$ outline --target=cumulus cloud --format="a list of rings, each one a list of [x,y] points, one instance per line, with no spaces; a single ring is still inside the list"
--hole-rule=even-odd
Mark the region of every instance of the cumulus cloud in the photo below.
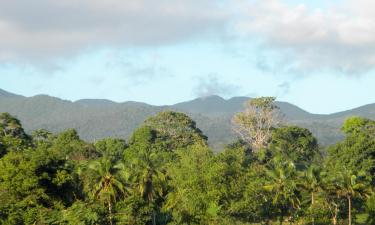
[[[219,79],[217,74],[210,74],[209,76],[205,77],[197,77],[197,84],[193,90],[193,92],[194,96],[201,97],[205,97],[213,95],[225,96],[229,96],[237,94],[240,87],[236,85],[229,83],[226,82]]]
[[[339,5],[326,9],[312,9],[303,4],[291,6],[280,0],[258,0],[243,4],[242,16],[237,20],[236,29],[243,37],[252,37],[256,36],[261,38],[264,44],[264,48],[279,51],[280,57],[282,62],[287,65],[293,63],[298,70],[313,71],[317,69],[333,69],[349,73],[359,73],[372,69],[375,65],[375,15],[373,11],[375,8],[375,2],[371,0],[347,0],[343,5]]]
[[[14,60],[20,58],[45,58],[78,52],[84,49],[101,46],[106,47],[116,47],[134,45],[156,45],[176,42],[197,36],[216,32],[221,29],[227,15],[220,8],[215,1],[205,0],[193,0],[189,1],[179,0],[172,1],[164,0],[135,0],[109,0],[105,1],[95,0],[82,0],[78,1],[72,0],[57,1],[43,0],[30,0],[26,1],[16,0],[9,1],[5,0],[0,0],[0,60]]]

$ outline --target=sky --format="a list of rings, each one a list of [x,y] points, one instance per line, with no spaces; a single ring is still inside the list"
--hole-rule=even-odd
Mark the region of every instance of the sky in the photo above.
[[[86,98],[108,99],[119,102],[138,101],[156,105],[172,104],[210,95],[219,95],[225,98],[236,96],[258,97],[263,96],[276,96],[277,100],[290,102],[312,113],[332,113],[375,102],[375,1],[371,0],[231,0],[106,0],[66,0],[62,1],[48,0],[0,0],[0,89],[27,96],[45,94],[73,101]]]

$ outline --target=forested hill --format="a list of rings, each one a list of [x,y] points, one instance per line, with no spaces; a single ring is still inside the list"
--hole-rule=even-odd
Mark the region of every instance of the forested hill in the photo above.
[[[82,138],[90,141],[100,139],[106,137],[115,137],[128,138],[132,131],[137,127],[148,117],[164,110],[174,110],[184,112],[191,116],[197,122],[197,126],[209,137],[209,142],[214,148],[219,149],[222,144],[230,142],[235,137],[231,131],[230,120],[234,113],[241,110],[243,103],[249,98],[243,97],[236,97],[226,100],[218,96],[212,96],[198,99],[169,106],[154,106],[143,103],[135,102],[130,102],[118,103],[107,100],[91,99],[85,99],[74,102],[63,100],[45,95],[39,95],[32,97],[26,97],[10,93],[0,89],[0,112],[8,112],[18,117],[22,122],[27,132],[40,128],[44,128],[53,132],[58,132],[70,128],[76,129]],[[320,115],[308,113],[294,105],[284,102],[277,102],[277,104],[285,115],[285,119],[289,123],[295,124],[310,129],[313,133],[323,145],[334,143],[342,138],[340,127],[345,118],[355,115],[375,119],[375,104],[368,105],[347,111],[328,115]]]

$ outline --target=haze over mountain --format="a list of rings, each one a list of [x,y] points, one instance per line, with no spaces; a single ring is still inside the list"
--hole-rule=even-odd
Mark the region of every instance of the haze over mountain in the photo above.
[[[173,110],[186,113],[196,121],[199,128],[208,136],[210,144],[216,149],[220,149],[222,145],[233,141],[235,136],[231,130],[230,121],[235,112],[241,110],[244,102],[250,98],[244,97],[236,97],[226,100],[218,96],[211,96],[167,106],[153,106],[148,104],[136,102],[129,102],[117,103],[109,100],[97,99],[84,99],[73,102],[45,95],[39,95],[31,97],[26,97],[7,92],[0,89],[0,112],[8,112],[19,118],[28,132],[42,128],[55,132],[59,132],[65,129],[75,128],[84,140],[92,141],[107,137],[113,137],[128,138],[134,129],[140,125],[146,118],[164,110]],[[375,104],[370,104],[347,111],[326,115],[312,114],[292,104],[285,102],[276,102],[285,116],[285,121],[290,124],[295,124],[310,129],[317,138],[321,144],[325,145],[334,143],[342,138],[340,127],[342,123],[347,117],[355,115],[375,119]]]

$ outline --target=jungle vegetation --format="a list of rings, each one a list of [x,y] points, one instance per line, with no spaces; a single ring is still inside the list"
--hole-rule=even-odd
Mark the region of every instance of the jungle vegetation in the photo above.
[[[37,130],[30,134],[25,133],[20,121],[8,113],[0,113],[0,224],[9,225],[20,224],[70,224],[75,225],[104,224],[147,224],[151,225],[174,224],[305,224],[317,225],[322,224],[375,224],[375,121],[359,117],[350,117],[341,126],[346,138],[337,144],[322,148],[308,129],[283,123],[279,118],[273,98],[257,98],[249,101],[242,112],[237,113],[232,120],[238,139],[225,147],[223,151],[216,153],[209,147],[207,138],[190,117],[180,112],[164,111],[146,120],[143,125],[136,129],[128,140],[109,138],[88,142],[81,139],[75,130],[71,129],[55,134],[43,129]]]

